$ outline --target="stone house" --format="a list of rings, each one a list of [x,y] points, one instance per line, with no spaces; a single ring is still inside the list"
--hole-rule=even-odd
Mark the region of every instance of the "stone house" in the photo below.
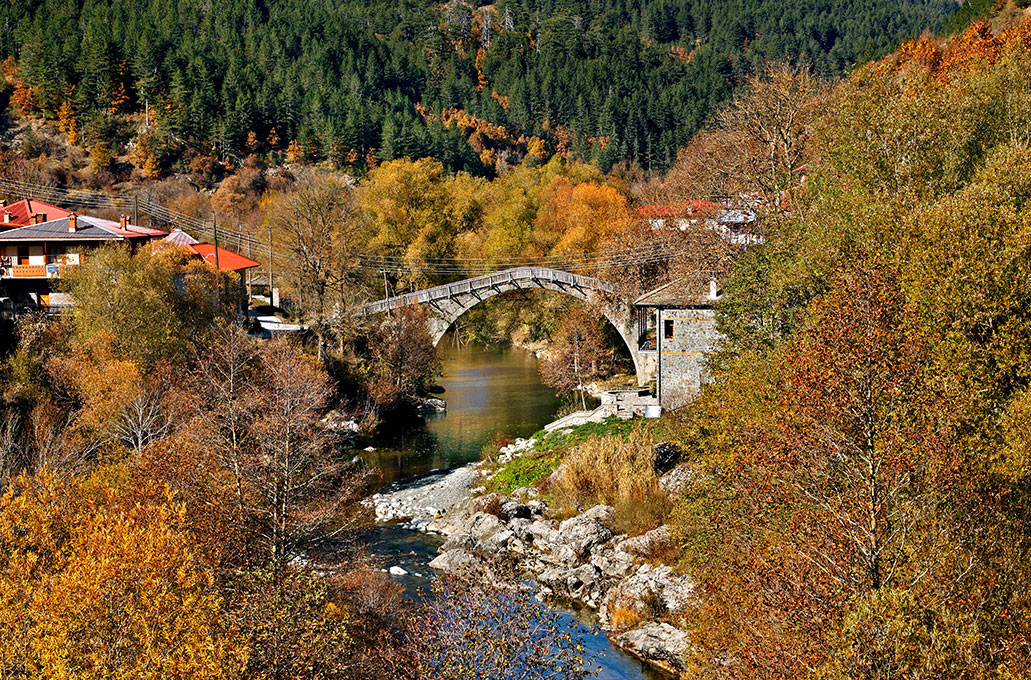
[[[675,409],[692,399],[709,379],[707,361],[714,349],[717,338],[714,304],[719,297],[717,281],[700,282],[682,278],[643,294],[633,303],[639,319],[639,352],[654,355],[654,371],[656,382],[656,395],[663,409]]]

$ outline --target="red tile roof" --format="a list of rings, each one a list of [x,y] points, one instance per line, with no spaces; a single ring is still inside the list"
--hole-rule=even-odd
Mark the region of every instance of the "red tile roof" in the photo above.
[[[53,220],[66,217],[72,212],[53,205],[30,199],[25,199],[0,208],[0,229],[5,229],[25,226],[31,223],[31,215],[36,214],[44,214],[46,220]],[[5,213],[10,216],[5,223]]]
[[[225,271],[240,271],[259,266],[260,262],[218,246],[218,269]],[[199,254],[207,262],[215,265],[215,245],[208,243],[197,243],[184,246]]]
[[[725,207],[718,203],[702,200],[695,200],[687,202],[662,205],[643,205],[638,207],[637,211],[640,216],[650,219],[676,217],[691,217],[715,212]]]

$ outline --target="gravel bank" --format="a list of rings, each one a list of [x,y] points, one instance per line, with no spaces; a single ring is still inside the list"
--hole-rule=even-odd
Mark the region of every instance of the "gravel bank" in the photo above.
[[[484,474],[475,463],[449,471],[397,482],[361,502],[374,511],[378,522],[404,521],[411,529],[422,530],[434,519],[439,517],[449,509],[470,496],[472,488],[480,483]]]

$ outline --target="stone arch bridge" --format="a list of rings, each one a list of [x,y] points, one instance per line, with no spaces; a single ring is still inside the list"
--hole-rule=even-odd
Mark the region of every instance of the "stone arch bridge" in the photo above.
[[[611,283],[595,278],[544,267],[518,267],[389,298],[370,303],[364,307],[365,314],[371,315],[410,305],[422,305],[427,308],[434,344],[438,343],[451,325],[460,317],[478,304],[492,297],[515,290],[542,289],[566,294],[585,302],[597,303],[600,310],[621,336],[633,360],[639,384],[644,384],[648,377],[646,368],[638,343],[638,321],[629,304],[614,297],[615,289]]]

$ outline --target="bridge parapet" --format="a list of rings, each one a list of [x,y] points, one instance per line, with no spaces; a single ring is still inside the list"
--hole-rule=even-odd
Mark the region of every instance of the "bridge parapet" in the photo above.
[[[549,283],[603,292],[611,294],[615,289],[611,283],[595,278],[544,267],[519,267],[463,280],[373,302],[364,307],[364,313],[372,315],[412,304],[424,304],[498,288],[499,286],[516,284],[521,281]],[[538,285],[532,285],[526,287],[545,287]]]

